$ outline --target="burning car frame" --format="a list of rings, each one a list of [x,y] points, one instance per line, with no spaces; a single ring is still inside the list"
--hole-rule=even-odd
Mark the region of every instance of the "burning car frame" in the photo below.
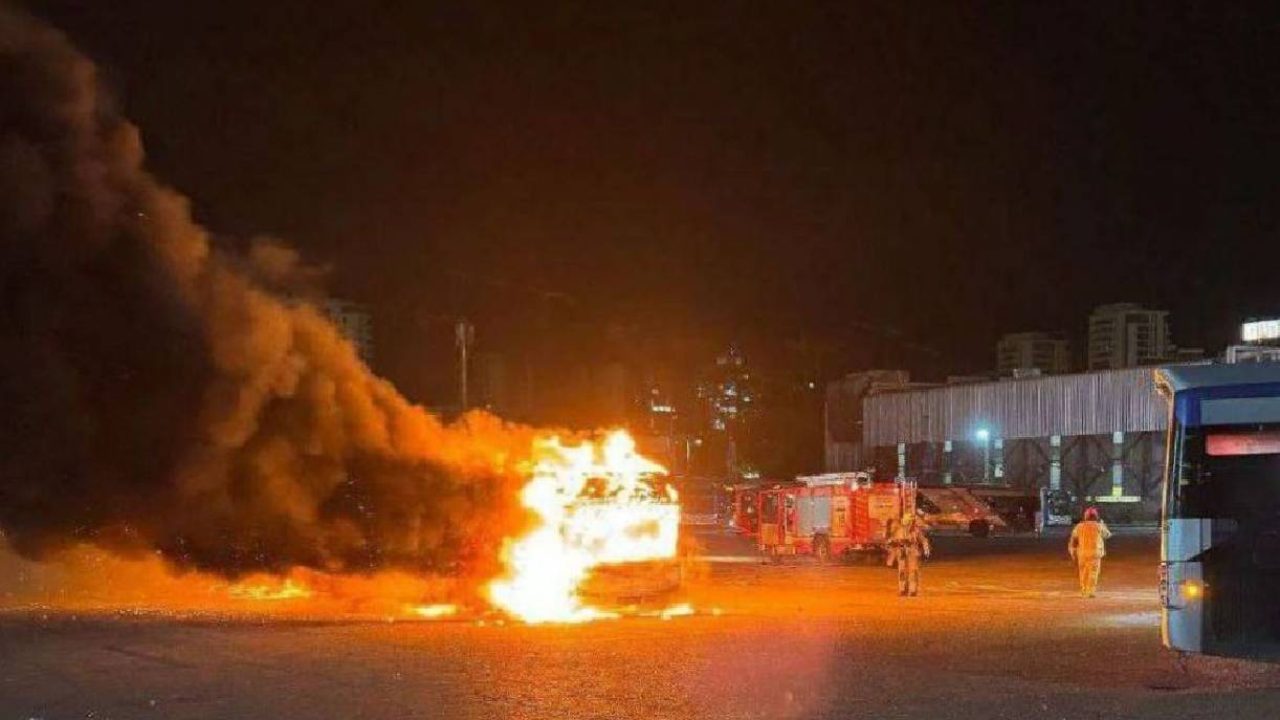
[[[618,616],[618,610],[595,604],[605,598],[619,600],[666,591],[679,584],[679,541],[680,507],[677,490],[666,481],[666,469],[638,454],[631,436],[617,430],[599,440],[567,445],[554,435],[540,441],[520,500],[533,516],[533,524],[523,535],[507,539],[502,550],[503,574],[488,586],[488,598],[495,606],[526,623],[577,622]]]

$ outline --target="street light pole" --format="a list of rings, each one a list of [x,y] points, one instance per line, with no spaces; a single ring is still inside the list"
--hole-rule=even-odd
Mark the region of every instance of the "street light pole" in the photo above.
[[[990,431],[985,428],[979,428],[976,433],[976,437],[983,445],[983,479],[984,483],[990,482]]]
[[[465,319],[459,319],[455,325],[455,334],[456,344],[459,354],[459,393],[460,411],[464,413],[469,409],[468,384],[468,361],[469,349],[474,341],[474,326]]]

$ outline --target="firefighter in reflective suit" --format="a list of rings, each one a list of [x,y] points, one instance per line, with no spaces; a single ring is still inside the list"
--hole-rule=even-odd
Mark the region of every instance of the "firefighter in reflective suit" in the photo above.
[[[899,596],[917,596],[919,589],[921,556],[928,558],[931,553],[931,544],[921,524],[913,514],[908,513],[903,515],[901,522],[897,523],[890,535],[888,563],[897,567]]]
[[[1090,598],[1095,596],[1099,579],[1102,559],[1105,555],[1105,541],[1111,537],[1111,533],[1105,524],[1100,519],[1096,508],[1090,507],[1085,511],[1083,519],[1073,530],[1069,541],[1068,550],[1071,557],[1077,564],[1081,595]]]

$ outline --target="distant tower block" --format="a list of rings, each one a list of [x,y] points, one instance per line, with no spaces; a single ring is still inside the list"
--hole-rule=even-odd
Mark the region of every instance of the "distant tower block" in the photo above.
[[[367,307],[353,302],[339,299],[327,299],[324,304],[325,312],[337,328],[354,344],[361,359],[368,365],[372,365],[374,354],[372,328],[372,316]]]

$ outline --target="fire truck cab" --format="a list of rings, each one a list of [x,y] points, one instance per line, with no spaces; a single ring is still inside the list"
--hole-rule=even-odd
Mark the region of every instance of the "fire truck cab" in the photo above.
[[[892,524],[905,513],[915,513],[916,486],[913,481],[874,482],[869,473],[834,473],[797,478],[795,483],[760,489],[758,501],[758,549],[770,557],[793,555],[814,555],[820,562],[861,551],[880,551],[886,546]]]
[[[759,483],[738,483],[729,487],[730,506],[729,517],[730,526],[740,534],[753,537],[758,531],[758,513],[759,509],[758,500],[761,487]]]

